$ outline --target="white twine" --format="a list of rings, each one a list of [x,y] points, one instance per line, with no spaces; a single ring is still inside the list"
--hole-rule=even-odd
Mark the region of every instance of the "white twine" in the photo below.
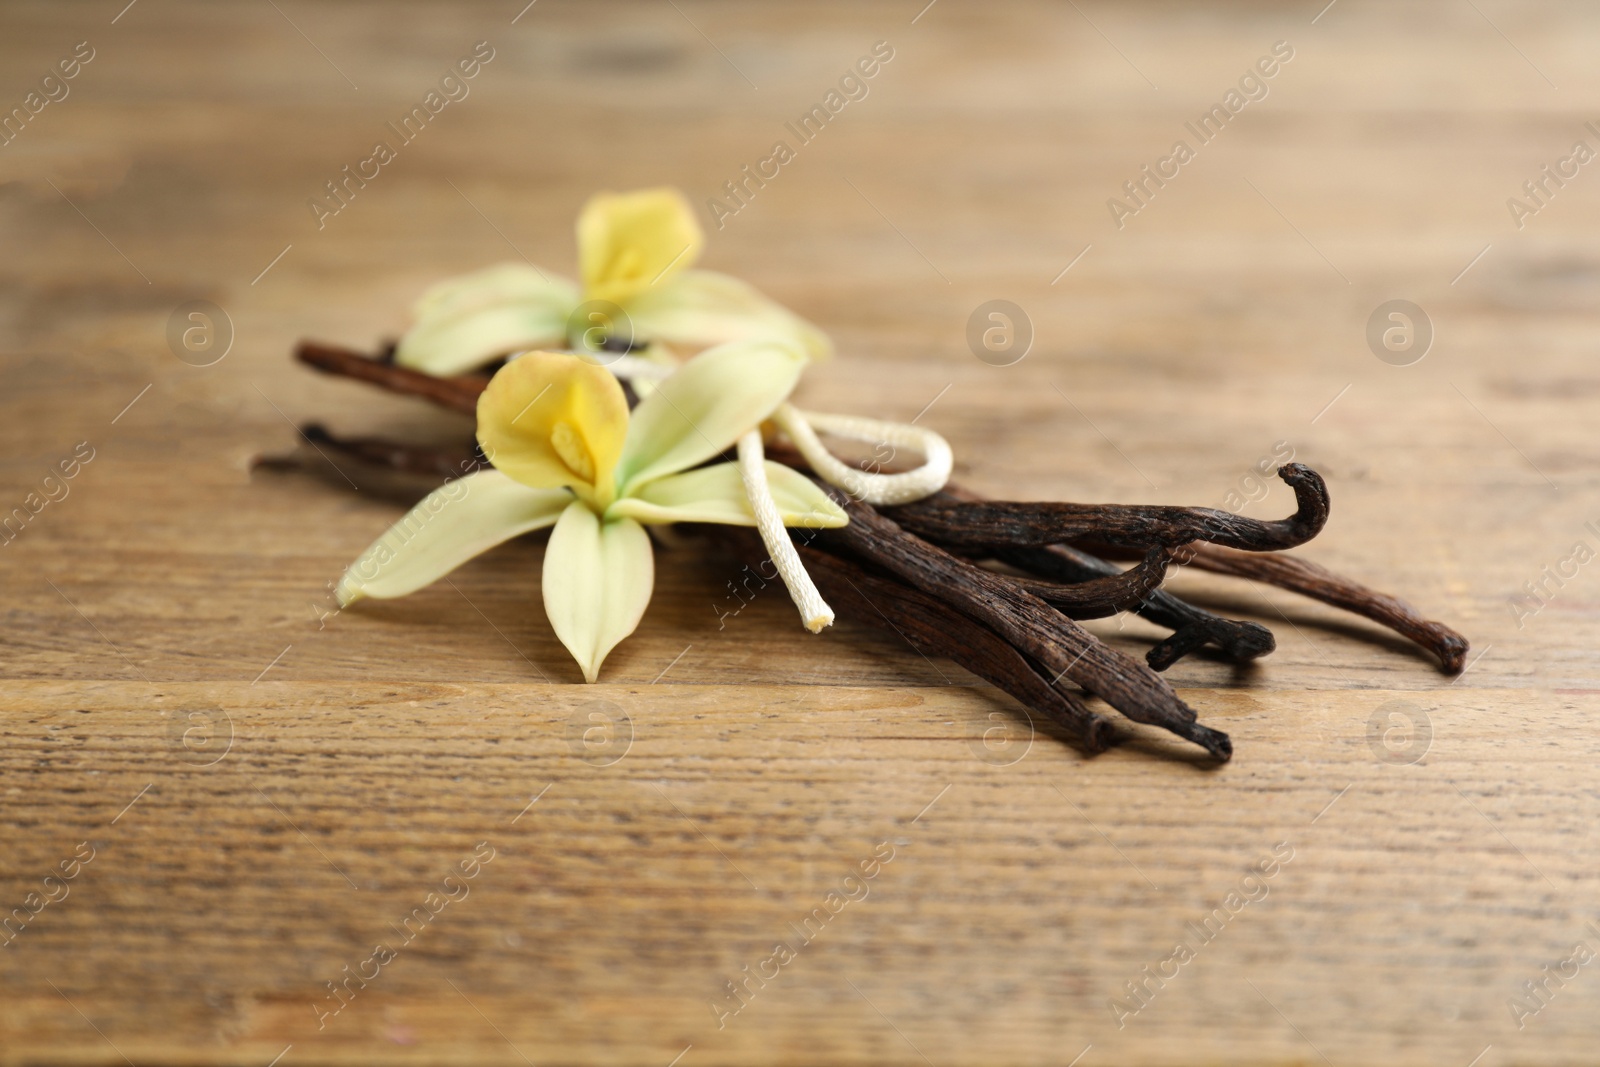
[[[781,514],[771,493],[765,469],[764,452],[759,428],[753,428],[740,437],[737,445],[739,468],[760,535],[776,568],[800,613],[805,627],[814,634],[834,622],[834,612],[822,597],[803,565],[785,527]]]
[[[942,489],[951,475],[954,455],[947,441],[936,432],[913,425],[854,416],[802,411],[785,402],[776,409],[771,419],[788,436],[818,476],[854,498],[876,506],[892,506],[922,499]],[[754,427],[739,438],[737,448],[741,477],[763,541],[808,630],[815,633],[832,624],[835,616],[807,573],[789,537],[767,479],[760,430]],[[872,473],[846,464],[830,453],[816,434],[816,429],[845,439],[909,449],[923,456],[923,465],[906,472],[891,474]],[[604,364],[620,379],[653,383],[671,375],[673,367],[631,355],[619,355]]]
[[[920,500],[941,490],[950,477],[954,457],[948,443],[939,434],[918,426],[845,415],[804,412],[785,402],[775,412],[773,418],[820,477],[858,499],[876,506],[891,506]],[[817,436],[815,429],[848,439],[874,444],[881,443],[912,449],[925,457],[922,465],[914,470],[893,474],[876,474],[845,464],[829,452]]]

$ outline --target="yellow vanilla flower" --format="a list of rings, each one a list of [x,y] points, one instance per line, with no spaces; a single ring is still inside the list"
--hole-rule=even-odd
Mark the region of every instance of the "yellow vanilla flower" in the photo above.
[[[514,359],[494,376],[477,404],[478,441],[493,467],[441,486],[373,544],[346,572],[337,589],[342,607],[363,596],[397,598],[429,584],[478,554],[521,533],[553,526],[543,565],[542,600],[554,631],[592,683],[610,650],[635,629],[650,599],[654,576],[652,547],[643,525],[685,521],[758,525],[748,485],[759,484],[761,507],[772,501],[784,526],[839,527],[849,521],[843,511],[807,478],[784,466],[754,457],[755,471],[734,462],[701,465],[741,441],[759,440],[758,426],[782,404],[797,383],[807,356],[791,341],[761,340],[730,343],[705,351],[665,379],[631,413],[614,374],[579,355],[531,352]],[[624,263],[615,275],[635,274],[636,264]]]
[[[414,324],[398,345],[396,359],[401,365],[439,376],[459,374],[516,351],[552,347],[594,352],[608,339],[619,336],[639,346],[653,341],[701,348],[734,340],[776,337],[796,343],[810,358],[824,358],[832,349],[824,333],[740,280],[721,273],[690,269],[702,250],[705,237],[689,205],[675,189],[659,188],[620,194],[600,193],[586,201],[576,226],[581,285],[521,262],[504,264],[444,281],[427,291],[414,307]]]

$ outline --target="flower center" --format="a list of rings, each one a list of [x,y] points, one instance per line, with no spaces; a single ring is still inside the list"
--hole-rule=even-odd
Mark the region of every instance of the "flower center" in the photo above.
[[[570,423],[563,421],[557,421],[552,429],[550,438],[551,445],[561,459],[573,473],[590,483],[595,482],[595,472],[593,463],[588,451]]]

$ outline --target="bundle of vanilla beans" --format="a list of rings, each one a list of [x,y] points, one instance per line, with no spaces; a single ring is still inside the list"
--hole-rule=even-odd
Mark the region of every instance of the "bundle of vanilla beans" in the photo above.
[[[1329,502],[1323,478],[1303,464],[1288,464],[1278,474],[1295,492],[1298,510],[1285,520],[1266,522],[1206,508],[989,501],[953,486],[927,499],[891,508],[873,508],[824,485],[850,515],[846,528],[790,530],[806,568],[841,617],[891,629],[924,653],[945,656],[1000,688],[1092,752],[1104,749],[1120,736],[1110,721],[1087,706],[1082,695],[1094,694],[1130,719],[1162,727],[1205,748],[1219,762],[1232,756],[1229,736],[1197,723],[1195,713],[1157,672],[1205,645],[1240,663],[1260,657],[1276,647],[1272,633],[1258,624],[1221,618],[1159,588],[1173,563],[1276,585],[1376,621],[1427,649],[1446,672],[1460,672],[1469,643],[1449,627],[1426,619],[1406,603],[1282,552],[1314,538],[1327,521]],[[440,378],[396,366],[392,346],[375,356],[305,341],[295,356],[318,370],[422,398],[472,417],[489,373]],[[376,464],[414,473],[457,477],[486,464],[473,445],[452,452],[369,438],[339,438],[312,424],[301,429],[307,441]],[[1075,622],[1131,611],[1173,632],[1139,661],[1103,643]],[[764,563],[766,552],[754,530],[716,525],[703,529],[744,563]],[[799,454],[775,447],[768,457],[807,471]],[[1139,560],[1126,570],[1110,559]]]

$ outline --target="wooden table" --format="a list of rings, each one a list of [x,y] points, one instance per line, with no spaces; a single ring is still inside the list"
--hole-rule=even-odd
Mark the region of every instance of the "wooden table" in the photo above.
[[[0,1064],[626,1063],[1592,1064],[1600,965],[1562,962],[1600,949],[1596,624],[1596,319],[1600,178],[1588,165],[1532,202],[1521,189],[1599,134],[1598,11],[1562,4],[1126,5],[591,3],[209,5],[11,3],[0,17],[1,103],[12,108],[82,40],[94,55],[0,152],[3,510],[54,494],[0,548],[4,587],[1,905],[31,916],[0,952]],[[856,619],[810,637],[776,589],[727,615],[729,564],[692,543],[660,554],[657,594],[643,625],[586,687],[537,607],[538,538],[499,549],[417,596],[329,615],[328,585],[418,487],[302,448],[300,470],[250,473],[252,457],[295,452],[295,424],[440,441],[462,434],[459,420],[291,365],[298,337],[368,346],[402,328],[410,301],[433,279],[518,256],[571,272],[573,213],[592,190],[675,183],[700,205],[782,138],[796,157],[711,234],[705,265],[742,275],[831,331],[842,354],[803,383],[806,406],[922,420],[952,440],[961,482],[997,496],[1221,505],[1282,442],[1329,478],[1334,518],[1307,555],[1404,596],[1473,638],[1472,668],[1453,681],[1400,639],[1289,594],[1183,573],[1173,587],[1276,630],[1279,650],[1252,670],[1192,657],[1169,677],[1238,752],[1220,769],[1151,730],[1092,760],[1031,728],[997,691]],[[321,229],[308,204],[482,40],[495,58]],[[1392,366],[1368,348],[1368,317],[1393,298],[1421,306],[1436,335],[1421,362]],[[993,298],[1024,308],[1034,339],[1020,363],[974,357],[968,317]],[[881,40],[894,55],[810,144],[786,132]],[[232,347],[176,359],[167,334],[176,309],[202,299],[226,312]],[[1214,138],[1187,131],[1282,40],[1294,53]],[[1195,152],[1140,204],[1106,205],[1182,138]],[[1125,617],[1090,626],[1137,655],[1158,631]],[[1287,514],[1282,485],[1244,513]]]

